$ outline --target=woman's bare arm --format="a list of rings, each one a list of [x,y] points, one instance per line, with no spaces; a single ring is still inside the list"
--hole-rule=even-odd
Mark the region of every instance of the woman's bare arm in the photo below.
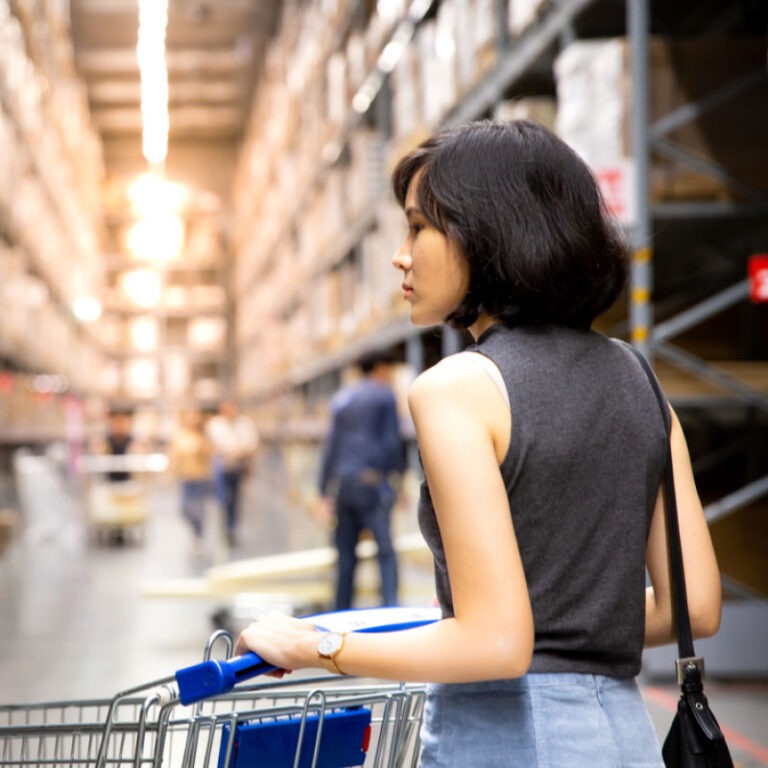
[[[477,365],[447,358],[414,381],[409,398],[424,466],[444,540],[456,617],[411,630],[382,634],[350,634],[336,662],[345,673],[397,680],[452,682],[513,677],[526,673],[533,649],[533,623],[528,593],[505,490],[499,469],[500,440],[499,421],[506,425],[506,438],[509,433],[509,410],[491,379]],[[307,623],[281,616],[264,616],[244,631],[238,643],[238,650],[251,648],[275,665],[288,669],[320,665],[331,671],[332,664],[316,658],[316,633],[308,631]]]
[[[694,637],[707,637],[716,633],[720,624],[722,598],[719,570],[709,530],[695,484],[688,448],[680,423],[672,410],[671,442],[678,516],[684,563],[686,587],[691,626]],[[651,525],[647,549],[647,563],[651,584],[647,591],[645,646],[661,645],[675,641],[669,559],[663,486],[659,492]]]

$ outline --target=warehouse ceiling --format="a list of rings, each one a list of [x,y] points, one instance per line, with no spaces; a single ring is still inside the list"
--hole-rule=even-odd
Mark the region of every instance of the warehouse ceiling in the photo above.
[[[252,93],[263,63],[266,47],[279,21],[282,4],[280,0],[169,0],[166,54],[169,83],[169,148],[166,170],[168,176],[224,197],[229,194],[237,149],[247,123]],[[140,105],[140,79],[136,53],[138,22],[138,0],[70,0],[72,32],[76,65],[87,89],[93,124],[102,141],[108,191],[124,185],[126,179],[147,169],[142,153],[142,121]]]

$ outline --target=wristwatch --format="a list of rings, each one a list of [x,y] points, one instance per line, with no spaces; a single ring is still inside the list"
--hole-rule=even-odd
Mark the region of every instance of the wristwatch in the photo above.
[[[345,634],[336,632],[327,632],[322,635],[318,642],[317,650],[319,658],[329,659],[339,674],[343,675],[347,674],[340,669],[335,657],[340,653],[344,646],[345,638]]]

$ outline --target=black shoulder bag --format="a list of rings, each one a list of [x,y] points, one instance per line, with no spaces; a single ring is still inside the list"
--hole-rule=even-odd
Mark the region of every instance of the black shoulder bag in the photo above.
[[[668,442],[664,481],[675,611],[678,651],[676,666],[678,684],[682,687],[676,715],[663,745],[662,753],[665,765],[669,768],[733,768],[733,763],[724,736],[703,692],[704,661],[695,655],[688,611],[674,483],[671,448]],[[653,388],[664,418],[667,434],[671,434],[671,418],[664,396],[647,360],[639,351],[630,346],[640,361]]]

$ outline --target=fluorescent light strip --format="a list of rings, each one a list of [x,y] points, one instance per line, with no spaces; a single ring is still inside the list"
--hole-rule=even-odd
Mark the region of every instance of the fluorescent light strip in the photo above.
[[[139,22],[137,52],[137,57],[141,78],[141,108],[143,123],[143,155],[150,164],[161,164],[167,156],[169,125],[168,104],[168,76],[165,55],[165,39],[168,20],[168,0],[139,0]]]

